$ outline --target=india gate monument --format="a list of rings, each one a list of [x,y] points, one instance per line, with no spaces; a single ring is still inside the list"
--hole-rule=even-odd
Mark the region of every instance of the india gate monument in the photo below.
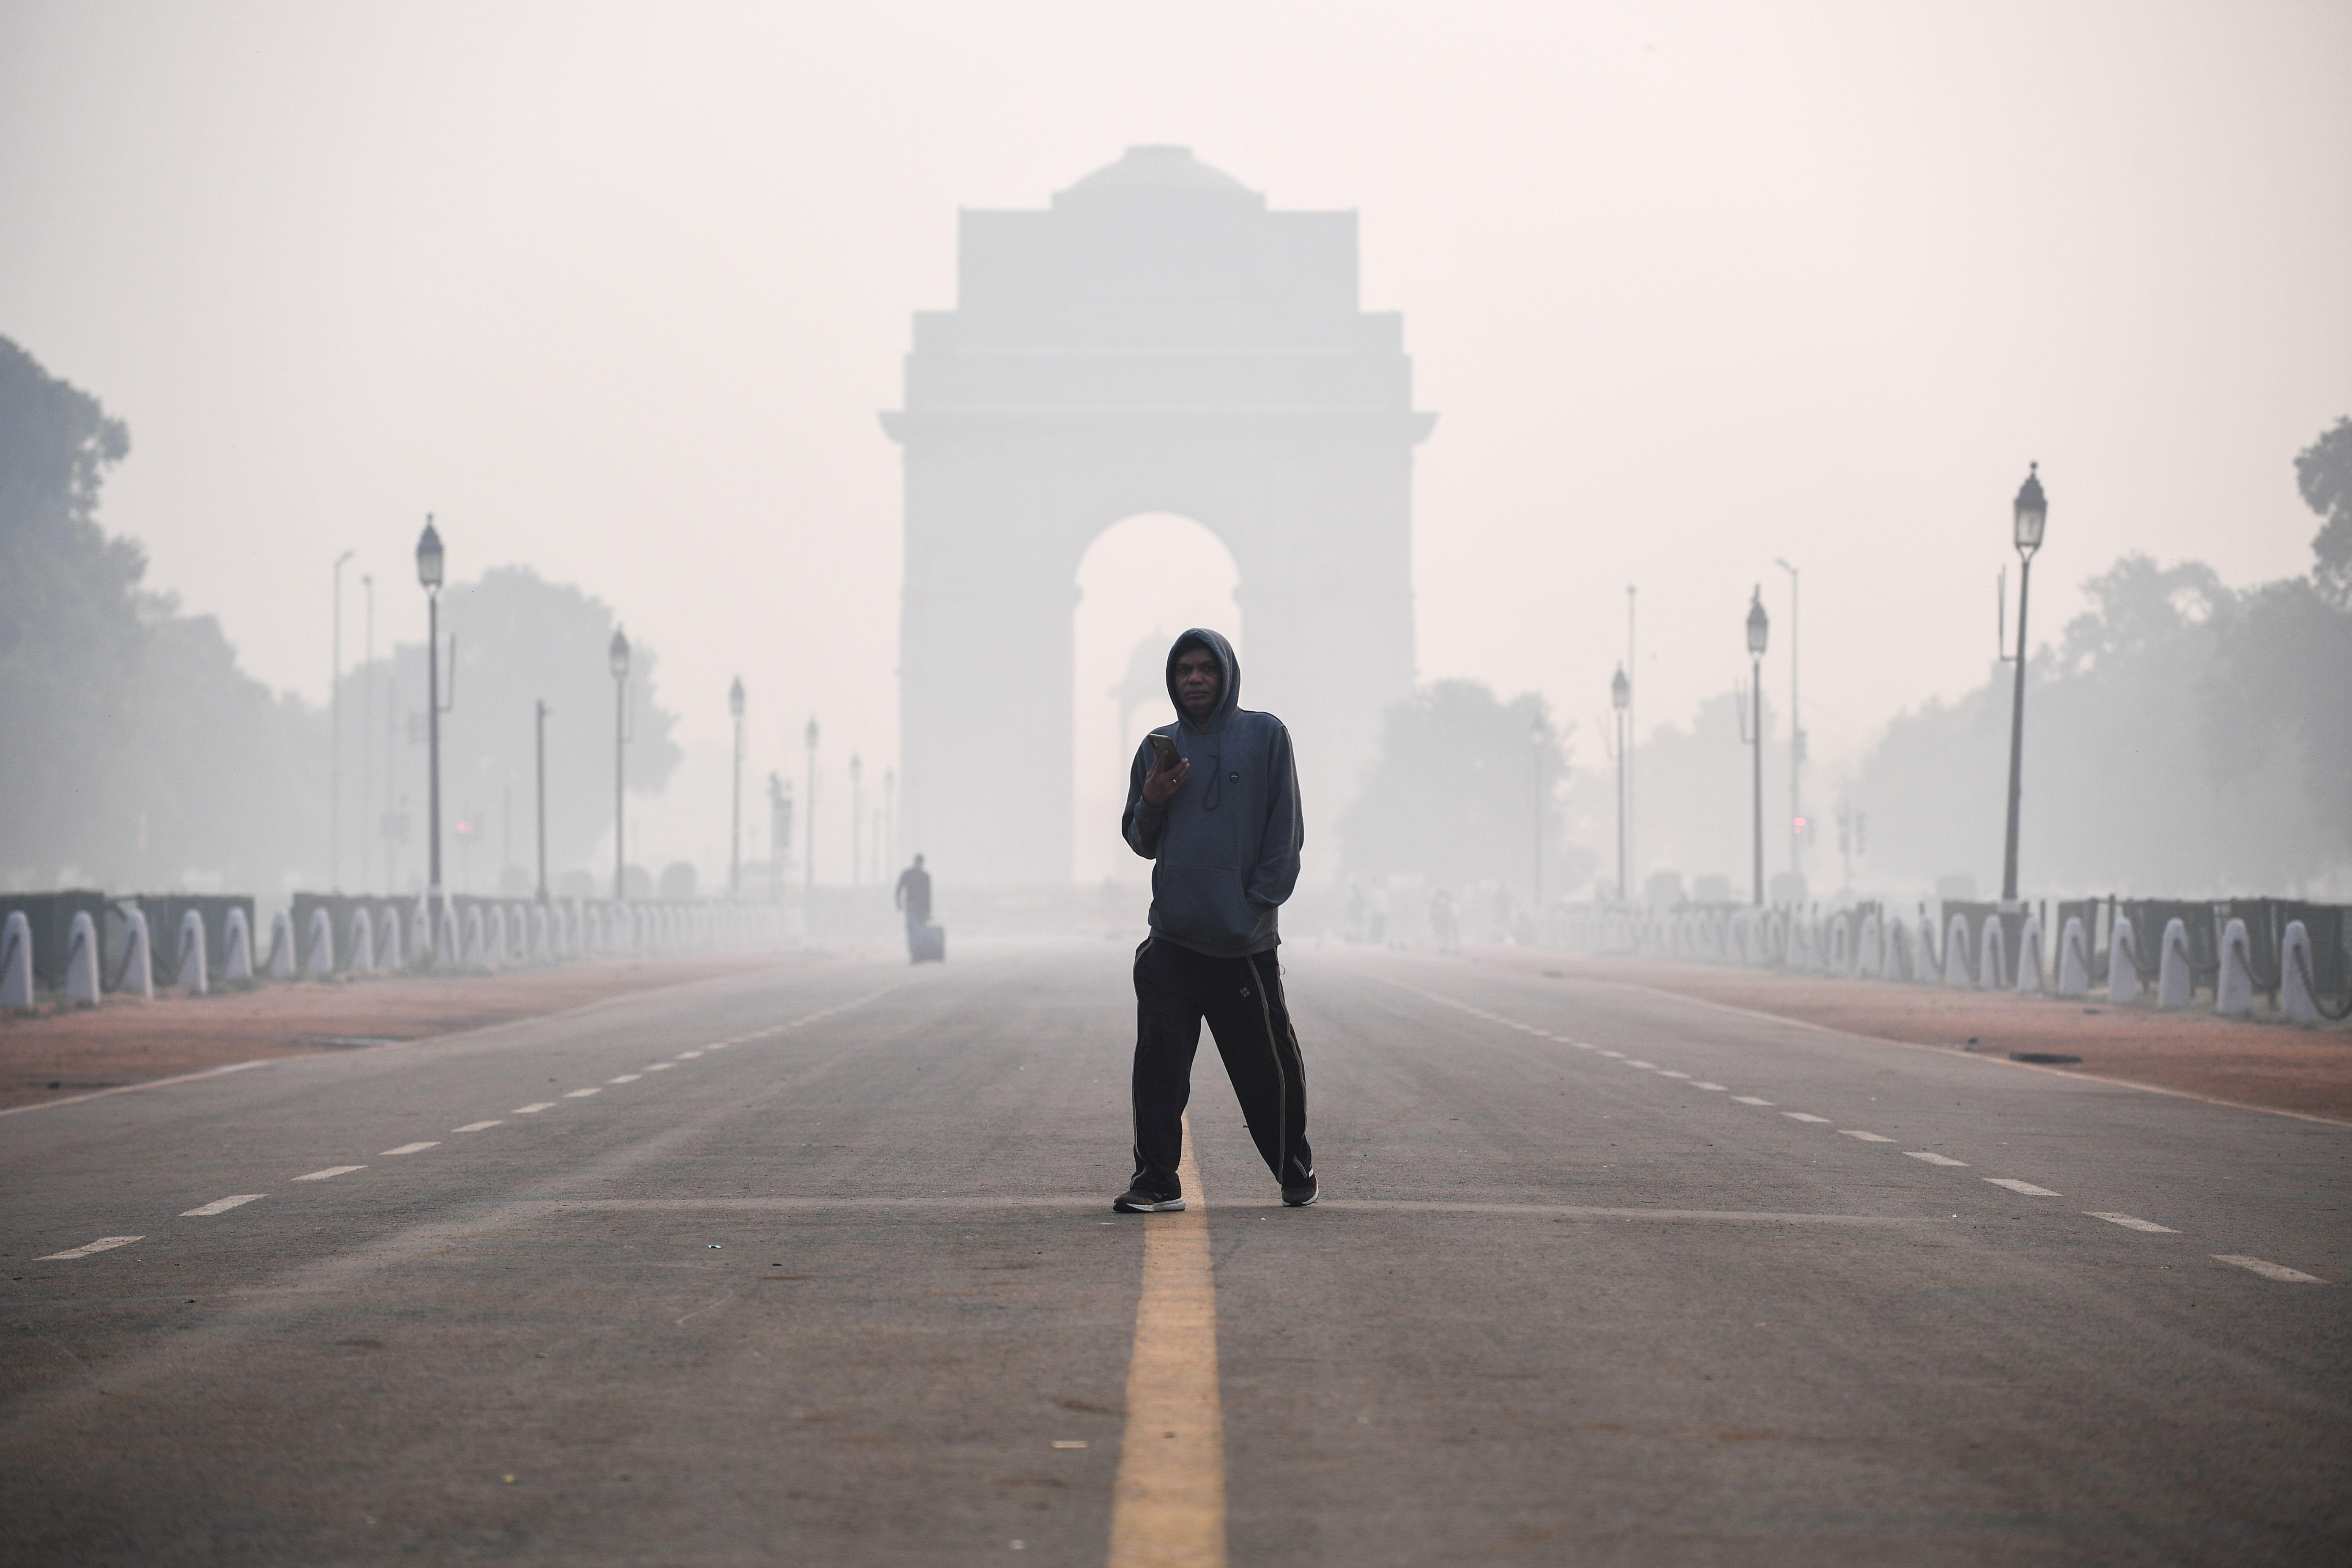
[[[1329,849],[1334,822],[1372,752],[1383,710],[1412,688],[1415,663],[1410,558],[1411,458],[1436,416],[1414,411],[1401,315],[1359,309],[1356,214],[1269,210],[1265,197],[1178,147],[1140,146],[1055,195],[1046,209],[960,213],[957,308],[916,313],[902,407],[881,417],[903,452],[905,522],[901,634],[901,842],[958,882],[1065,882],[1071,877],[1073,618],[1080,559],[1103,531],[1139,513],[1180,513],[1213,531],[1234,558],[1244,627],[1242,704],[1282,715],[1297,741],[1310,854]]]

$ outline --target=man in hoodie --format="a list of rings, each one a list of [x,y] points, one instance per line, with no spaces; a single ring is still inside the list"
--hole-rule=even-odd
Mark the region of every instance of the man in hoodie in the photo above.
[[[1291,1206],[1311,1205],[1319,1195],[1306,1127],[1303,1065],[1281,987],[1276,910],[1292,892],[1299,869],[1301,816],[1290,736],[1278,718],[1239,708],[1240,670],[1229,642],[1215,631],[1195,628],[1181,634],[1168,655],[1166,681],[1178,720],[1153,731],[1132,762],[1122,836],[1138,855],[1155,860],[1150,936],[1138,950],[1134,973],[1139,1020],[1132,1083],[1135,1175],[1113,1206],[1120,1212],[1181,1211],[1185,1205],[1178,1172],[1191,1072],[1202,1020],[1206,1018],[1255,1142]],[[1153,738],[1168,742],[1164,762]]]

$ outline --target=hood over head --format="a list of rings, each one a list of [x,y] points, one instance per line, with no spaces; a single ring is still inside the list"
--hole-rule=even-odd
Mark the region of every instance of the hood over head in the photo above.
[[[1216,729],[1237,709],[1241,674],[1236,655],[1228,640],[1220,632],[1196,626],[1181,633],[1171,647],[1165,664],[1165,686],[1180,721],[1190,722],[1190,718],[1178,696],[1175,685],[1176,660],[1188,647],[1205,647],[1214,653],[1223,671],[1219,704],[1198,727],[1203,729]]]

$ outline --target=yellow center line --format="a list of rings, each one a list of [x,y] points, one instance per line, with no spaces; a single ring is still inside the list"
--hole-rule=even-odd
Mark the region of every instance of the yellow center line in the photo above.
[[[1205,1203],[1187,1119],[1180,1176],[1189,1205],[1183,1213],[1141,1215],[1146,1229],[1141,1290],[1128,1385],[1126,1423],[1113,1496],[1108,1568],[1224,1568],[1226,1562],[1224,1475],[1213,1268]]]

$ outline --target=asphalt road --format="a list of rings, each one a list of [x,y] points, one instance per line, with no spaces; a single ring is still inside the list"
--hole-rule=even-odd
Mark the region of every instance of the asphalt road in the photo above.
[[[1235,1564],[2340,1563],[2352,1555],[2352,1131],[1830,1034],[1628,988],[1430,957],[1295,946],[1285,954],[1326,1202],[1285,1211],[1204,1042],[1192,1113],[1208,1247],[1145,1258],[1148,1218],[1108,1212],[1128,1173],[1125,1080],[1133,1013],[1123,947],[1075,943],[961,948],[944,969],[868,958],[805,962],[430,1043],[352,1050],[0,1118],[0,1555],[14,1563],[1108,1563],[1116,1491],[1157,1463],[1135,1335],[1149,1281],[1193,1270],[1213,1313],[1209,1447],[1223,1483],[1178,1497]]]

